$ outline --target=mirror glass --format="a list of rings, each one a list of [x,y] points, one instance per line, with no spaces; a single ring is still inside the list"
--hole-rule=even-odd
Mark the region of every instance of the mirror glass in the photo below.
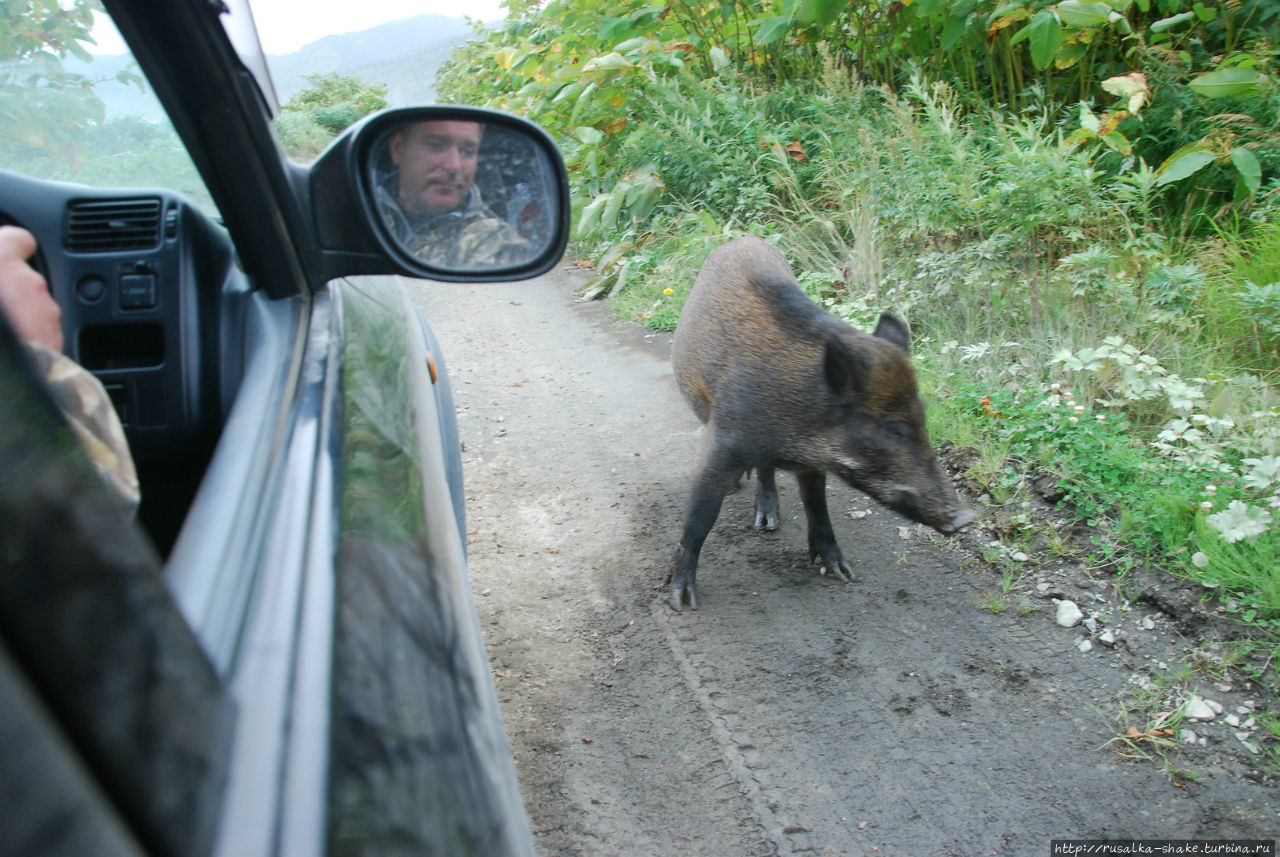
[[[382,134],[371,147],[369,167],[379,215],[394,240],[408,253],[429,266],[462,273],[494,272],[525,264],[545,252],[555,238],[560,201],[555,168],[546,152],[527,132],[496,122],[436,118],[402,124]]]

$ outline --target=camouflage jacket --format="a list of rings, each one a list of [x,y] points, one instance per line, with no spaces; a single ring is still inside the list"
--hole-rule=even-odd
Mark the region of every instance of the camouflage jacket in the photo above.
[[[478,188],[472,188],[464,205],[458,210],[418,221],[402,210],[386,187],[378,187],[378,199],[385,223],[410,252],[426,262],[444,267],[462,270],[494,269],[521,263],[529,259],[533,252],[530,242],[523,238],[515,228],[495,215],[484,203]]]
[[[45,381],[55,403],[82,444],[89,458],[110,489],[121,501],[127,514],[132,516],[140,502],[140,489],[135,467],[120,421],[108,394],[96,377],[66,356],[38,343],[27,341],[26,346],[38,373]]]

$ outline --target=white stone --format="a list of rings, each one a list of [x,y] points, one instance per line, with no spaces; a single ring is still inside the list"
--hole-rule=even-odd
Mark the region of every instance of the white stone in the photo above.
[[[1098,638],[1100,643],[1105,646],[1110,647],[1114,646],[1117,640],[1117,635],[1114,629],[1107,629]]]
[[[1210,699],[1206,699],[1205,702],[1216,714],[1222,714],[1224,710],[1223,706],[1219,703]]]
[[[1236,736],[1237,740],[1252,754],[1256,755],[1260,753],[1260,749],[1248,739],[1251,737],[1251,733],[1237,733]]]
[[[1187,729],[1183,729],[1180,734],[1181,741],[1185,744],[1196,744],[1200,738],[1193,730]]]
[[[1055,620],[1058,625],[1068,628],[1073,627],[1081,622],[1084,617],[1083,613],[1080,609],[1073,601],[1067,600],[1059,600],[1057,604]]]
[[[1076,648],[1082,653],[1087,653],[1094,647],[1090,640],[1085,639],[1080,641]]]
[[[1029,557],[1024,551],[1015,551],[1011,554],[1010,559],[1016,562],[1026,562]]]
[[[1231,727],[1239,727],[1241,722],[1239,717],[1234,714],[1229,714],[1224,718],[1224,722]]]
[[[1188,701],[1184,709],[1184,715],[1187,720],[1196,721],[1206,721],[1213,720],[1218,714],[1207,700],[1202,699],[1198,696],[1194,695]]]
[[[1145,630],[1153,630],[1155,627],[1155,621],[1149,616],[1143,616],[1140,622],[1140,626]]]
[[[1097,632],[1098,626],[1097,618],[1090,617],[1083,620],[1083,625],[1091,634]]]

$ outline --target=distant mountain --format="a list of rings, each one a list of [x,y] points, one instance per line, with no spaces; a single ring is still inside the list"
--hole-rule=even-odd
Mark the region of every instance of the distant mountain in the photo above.
[[[286,55],[268,55],[268,61],[280,104],[308,85],[303,75],[330,72],[357,76],[366,82],[387,85],[390,107],[435,102],[434,84],[436,71],[454,48],[477,35],[465,19],[425,14],[402,20],[389,22],[359,32],[327,36]],[[119,55],[100,55],[89,65],[70,59],[64,62],[69,71],[79,72],[96,81],[95,92],[105,103],[108,118],[136,114],[152,120],[162,118],[153,95],[140,91],[138,84],[124,84],[112,79],[129,64],[130,57]]]
[[[435,101],[434,84],[436,70],[454,48],[475,36],[473,29],[464,19],[432,15],[422,15],[403,20],[390,22],[360,32],[325,37],[291,54],[268,57],[274,81],[281,103],[306,85],[303,74],[333,72],[357,76],[366,82],[387,84],[391,107]]]

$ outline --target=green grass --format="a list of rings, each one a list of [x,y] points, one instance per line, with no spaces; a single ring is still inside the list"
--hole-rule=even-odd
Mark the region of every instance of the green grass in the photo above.
[[[1099,712],[1109,722],[1114,736],[1105,744],[1124,758],[1150,761],[1158,763],[1174,785],[1182,786],[1200,779],[1200,773],[1180,765],[1179,758],[1182,747],[1181,733],[1190,692],[1187,687],[1189,673],[1159,679],[1149,684],[1132,686],[1114,700],[1117,709],[1109,715]]]

